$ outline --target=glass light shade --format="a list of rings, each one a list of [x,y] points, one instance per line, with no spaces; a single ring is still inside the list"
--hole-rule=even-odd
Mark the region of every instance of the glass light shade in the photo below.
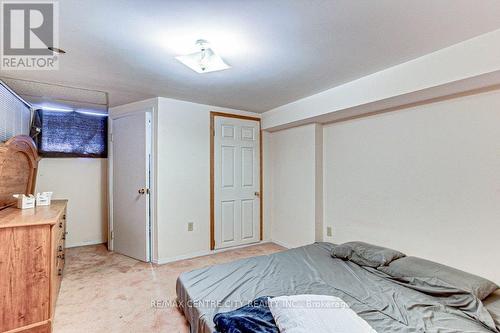
[[[185,65],[198,73],[205,73],[223,70],[230,68],[230,66],[226,64],[222,58],[216,54],[214,52],[211,48],[206,48],[199,52],[194,53],[182,56],[178,56],[175,58]]]

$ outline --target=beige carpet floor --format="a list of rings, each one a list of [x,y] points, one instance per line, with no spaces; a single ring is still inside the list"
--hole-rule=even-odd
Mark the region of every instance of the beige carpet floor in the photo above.
[[[68,249],[66,253],[66,266],[56,307],[54,333],[132,332],[137,333],[156,332],[181,333],[189,332],[187,323],[181,312],[173,305],[176,297],[175,286],[176,280],[180,273],[207,266],[248,257],[274,253],[285,249],[273,243],[265,243],[206,256],[162,265],[144,263],[119,254],[108,252],[104,245],[90,246]]]

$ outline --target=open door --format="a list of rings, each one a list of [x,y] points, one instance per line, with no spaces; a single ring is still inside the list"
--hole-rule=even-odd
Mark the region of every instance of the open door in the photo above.
[[[149,262],[151,258],[150,241],[150,171],[151,149],[151,112],[144,111],[125,115],[112,120],[112,165],[113,175],[112,179],[113,185],[113,207],[112,236],[114,251],[139,260]]]

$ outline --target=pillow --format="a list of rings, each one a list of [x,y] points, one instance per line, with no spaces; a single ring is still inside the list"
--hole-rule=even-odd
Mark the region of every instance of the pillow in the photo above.
[[[404,257],[406,255],[398,251],[362,242],[356,241],[354,242],[350,242],[339,245],[333,247],[331,255],[333,257],[351,261],[361,266],[378,267],[387,265],[394,260]]]
[[[376,333],[376,331],[341,299],[337,297],[325,295],[295,295],[291,296],[281,296],[270,299],[268,305],[274,319],[281,333],[296,333],[311,332],[320,333],[343,332],[370,333]]]
[[[485,307],[491,315],[496,325],[497,329],[499,329],[500,331],[500,292],[495,293],[495,292],[482,301]]]
[[[377,269],[395,278],[414,278],[417,280],[424,280],[428,283],[431,278],[436,278],[457,289],[469,292],[481,300],[484,299],[498,288],[496,284],[486,279],[445,265],[419,258],[410,256],[394,261],[388,267],[380,267]]]

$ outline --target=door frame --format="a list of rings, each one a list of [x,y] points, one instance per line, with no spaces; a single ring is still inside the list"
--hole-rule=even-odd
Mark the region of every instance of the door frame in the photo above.
[[[113,131],[113,120],[136,114],[142,112],[150,114],[149,119],[151,123],[150,127],[149,140],[150,155],[149,168],[150,173],[149,182],[149,239],[149,262],[156,262],[156,244],[155,240],[156,230],[156,158],[156,145],[155,141],[156,133],[156,110],[155,106],[146,105],[128,110],[114,113],[110,112],[108,119],[108,231],[108,242],[107,246],[109,251],[114,251],[113,218],[113,200],[114,196],[113,189]]]
[[[259,240],[263,241],[263,140],[262,133],[261,118],[243,115],[212,111],[210,113],[210,250],[215,250],[215,181],[214,177],[215,173],[215,163],[214,158],[215,148],[214,146],[215,142],[214,138],[215,134],[215,117],[221,117],[232,118],[255,121],[259,122],[259,153],[260,157],[259,170],[259,175],[260,179],[259,186],[260,195],[259,197],[260,205],[259,209],[260,217],[259,225],[260,223]]]

